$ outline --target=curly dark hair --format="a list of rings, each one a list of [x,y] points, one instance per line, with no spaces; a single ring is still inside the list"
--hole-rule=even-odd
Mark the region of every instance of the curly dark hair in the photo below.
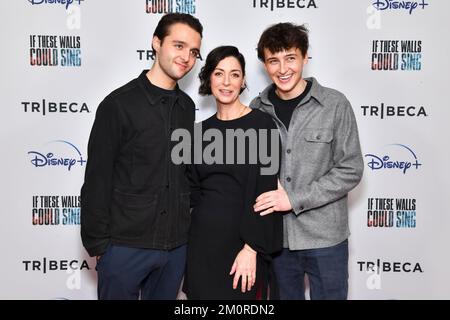
[[[291,23],[279,23],[271,26],[263,32],[259,40],[257,48],[257,53],[259,60],[265,62],[264,49],[268,49],[271,53],[275,53],[292,48],[298,48],[301,52],[303,56],[306,56],[309,46],[308,30],[305,25],[298,25]]]
[[[205,95],[211,95],[211,83],[210,79],[211,75],[219,63],[224,59],[228,57],[233,57],[237,59],[240,65],[242,70],[243,76],[245,76],[245,58],[239,51],[236,47],[232,46],[219,46],[211,51],[208,55],[206,59],[205,64],[201,69],[199,76],[200,81],[199,94],[204,96]],[[241,88],[240,92],[241,94],[246,87],[245,83],[243,88]]]

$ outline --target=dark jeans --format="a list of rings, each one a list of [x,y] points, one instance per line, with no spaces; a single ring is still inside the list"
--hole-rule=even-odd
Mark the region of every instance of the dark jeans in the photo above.
[[[181,246],[172,250],[158,250],[133,248],[122,246],[110,245],[105,253],[100,259],[97,264],[98,280],[98,298],[102,300],[111,299],[153,299],[158,300],[163,299],[172,300],[176,299],[183,275],[185,270],[186,258],[186,245]]]
[[[280,254],[276,255],[273,260],[273,265],[279,290],[279,297],[283,300],[305,300],[305,294],[304,275],[307,274],[310,286],[310,296],[312,300],[320,300],[324,299],[343,300],[347,299],[348,287],[348,241],[346,240],[336,245],[331,247],[315,249],[299,250],[292,251],[288,249],[283,249]]]

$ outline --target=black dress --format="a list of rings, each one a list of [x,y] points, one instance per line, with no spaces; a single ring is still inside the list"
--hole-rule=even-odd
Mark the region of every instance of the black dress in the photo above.
[[[184,288],[189,299],[266,299],[268,276],[268,262],[272,253],[282,249],[282,216],[278,213],[261,216],[253,211],[253,205],[257,196],[264,192],[277,189],[277,173],[270,175],[261,175],[261,165],[259,157],[257,163],[250,162],[249,152],[250,146],[247,140],[245,147],[246,155],[244,164],[236,164],[237,142],[234,150],[235,164],[199,164],[191,166],[191,204],[193,208],[191,225],[188,244],[187,269]],[[258,252],[257,259],[256,282],[250,292],[242,293],[240,280],[237,290],[232,287],[234,275],[229,275],[233,262],[246,242]],[[208,129],[217,129],[221,131],[225,140],[227,129],[277,129],[270,116],[253,109],[251,112],[237,119],[225,121],[219,120],[215,115],[201,123],[203,133]],[[261,139],[272,153],[270,139]],[[223,158],[226,163],[226,147],[224,142]],[[204,141],[203,149],[210,143]]]

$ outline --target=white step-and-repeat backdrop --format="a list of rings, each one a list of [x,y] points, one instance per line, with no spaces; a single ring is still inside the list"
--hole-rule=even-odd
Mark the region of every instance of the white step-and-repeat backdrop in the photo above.
[[[98,104],[109,92],[127,82],[152,64],[151,40],[154,29],[163,12],[184,12],[197,16],[204,25],[203,57],[217,45],[231,44],[239,47],[246,57],[249,90],[243,93],[243,101],[248,102],[269,83],[255,50],[260,33],[269,25],[279,22],[306,23],[310,30],[310,59],[305,76],[315,76],[322,84],[343,91],[352,103],[358,122],[366,171],[361,183],[350,195],[350,299],[450,299],[448,268],[450,264],[450,221],[449,214],[450,184],[449,159],[450,113],[449,98],[450,44],[448,40],[450,2],[445,0],[392,1],[387,0],[52,0],[2,0],[0,4],[1,38],[1,138],[0,281],[0,299],[96,299],[95,261],[87,255],[81,243],[79,198],[87,157],[86,153],[88,138]],[[197,76],[203,62],[199,60],[194,69],[179,85],[198,103],[197,120],[203,120],[214,112],[213,100],[197,95],[199,82]]]

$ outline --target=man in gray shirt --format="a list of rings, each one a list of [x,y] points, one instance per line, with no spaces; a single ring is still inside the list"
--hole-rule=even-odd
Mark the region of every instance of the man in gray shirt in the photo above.
[[[277,190],[264,193],[257,198],[254,206],[255,212],[262,211],[262,215],[277,212],[284,214],[284,243],[282,252],[274,258],[274,269],[281,299],[305,299],[304,274],[308,275],[310,286],[310,295],[312,299],[346,299],[348,290],[348,240],[349,235],[347,199],[348,192],[360,182],[364,166],[360,146],[356,121],[351,105],[343,94],[335,90],[321,86],[315,78],[302,78],[303,69],[308,60],[308,31],[305,27],[289,23],[278,23],[266,29],[261,36],[258,45],[258,58],[263,62],[266,72],[273,82],[257,97],[251,102],[251,107],[267,113],[272,116],[281,134],[282,148],[280,182]]]

